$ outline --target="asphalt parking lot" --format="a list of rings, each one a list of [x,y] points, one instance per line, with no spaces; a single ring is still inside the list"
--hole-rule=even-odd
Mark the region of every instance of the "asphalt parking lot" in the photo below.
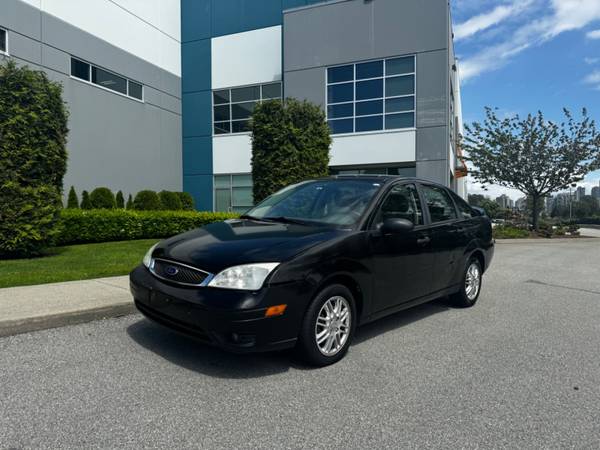
[[[251,448],[539,448],[600,448],[600,239],[565,242],[498,244],[494,264],[485,277],[482,295],[476,307],[468,310],[449,309],[442,300],[388,318],[362,328],[345,360],[325,369],[310,369],[296,362],[290,353],[239,357],[203,347],[153,325],[137,315],[0,339],[0,448]]]

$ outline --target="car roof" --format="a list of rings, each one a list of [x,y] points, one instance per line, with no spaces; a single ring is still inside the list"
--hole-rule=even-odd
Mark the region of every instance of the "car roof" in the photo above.
[[[428,180],[421,179],[416,177],[410,177],[398,175],[387,175],[365,174],[349,174],[347,175],[335,175],[323,178],[321,179],[344,180],[353,180],[351,179],[359,180],[357,179],[363,180],[384,182],[385,184],[390,183],[396,181],[403,180],[416,182],[436,185],[442,187],[446,187],[438,183]]]

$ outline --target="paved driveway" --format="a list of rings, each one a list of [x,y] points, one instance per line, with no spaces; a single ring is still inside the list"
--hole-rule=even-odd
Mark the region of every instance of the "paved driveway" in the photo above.
[[[495,263],[487,275],[479,305],[469,310],[448,309],[441,301],[402,313],[363,328],[346,359],[334,366],[315,371],[295,362],[288,353],[241,357],[198,346],[134,316],[0,339],[0,448],[22,447],[53,448],[176,447],[229,448],[477,448],[501,447],[522,448],[600,448],[600,239],[563,243],[499,244]]]

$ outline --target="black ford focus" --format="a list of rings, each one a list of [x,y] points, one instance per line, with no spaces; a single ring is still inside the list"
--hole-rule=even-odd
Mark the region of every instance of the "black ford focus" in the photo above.
[[[386,176],[340,176],[294,184],[272,195],[238,219],[211,224],[160,242],[149,250],[142,264],[130,274],[130,286],[137,308],[151,320],[206,343],[237,352],[271,351],[296,346],[309,363],[326,366],[340,360],[347,351],[357,326],[412,306],[448,295],[458,307],[474,306],[480,293],[483,274],[492,260],[494,249],[490,220],[446,187],[415,179]]]

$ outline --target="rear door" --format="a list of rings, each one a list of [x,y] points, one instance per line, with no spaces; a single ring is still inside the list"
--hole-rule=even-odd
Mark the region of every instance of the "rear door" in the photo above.
[[[431,286],[431,278],[434,261],[430,246],[430,239],[420,198],[415,184],[409,183],[395,184],[386,195],[376,210],[370,225],[370,240],[372,269],[374,276],[374,305],[375,311],[381,311],[421,297],[429,293]],[[411,221],[416,226],[412,231],[400,234],[383,235],[379,230],[382,223],[388,218],[403,218]]]
[[[429,218],[430,226],[431,250],[434,255],[434,264],[432,282],[432,292],[440,291],[454,284],[454,276],[460,261],[459,255],[464,245],[463,238],[457,225],[458,221],[457,211],[448,191],[444,187],[422,183],[420,188]]]

